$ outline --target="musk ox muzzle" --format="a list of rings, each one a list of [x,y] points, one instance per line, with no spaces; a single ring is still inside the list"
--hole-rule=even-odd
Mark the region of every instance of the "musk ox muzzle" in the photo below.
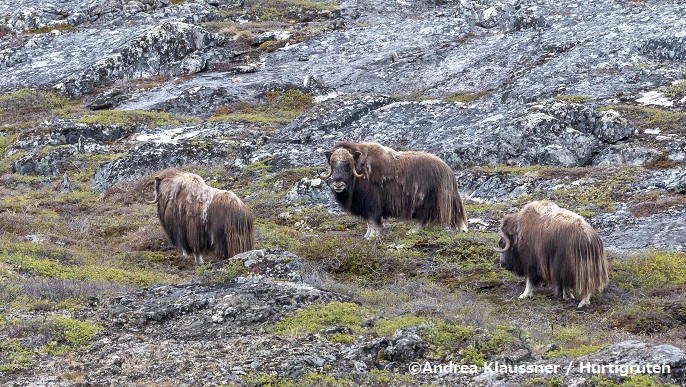
[[[549,200],[530,202],[520,212],[506,215],[502,221],[498,233],[500,237],[496,251],[500,253],[500,263],[503,268],[526,278],[526,288],[519,298],[524,299],[533,295],[533,288],[542,281],[547,282],[554,289],[556,294],[568,298],[581,297],[579,308],[589,304],[590,296],[596,291],[602,291],[608,283],[608,262],[604,252],[603,243],[597,232],[580,216],[568,210],[560,208]]]

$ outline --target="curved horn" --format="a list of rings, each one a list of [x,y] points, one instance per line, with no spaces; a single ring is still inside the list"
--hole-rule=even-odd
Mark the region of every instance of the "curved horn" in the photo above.
[[[350,160],[350,163],[353,175],[357,178],[362,178],[364,177],[364,173],[361,174],[357,172],[355,164],[359,159],[362,155],[362,152],[358,150],[354,150],[356,151],[351,152],[353,156],[352,160]]]
[[[502,232],[502,230],[499,230],[498,234],[505,242],[505,246],[503,249],[495,248],[495,251],[499,253],[507,252],[511,247],[511,241],[509,237]]]
[[[151,204],[157,204],[159,200],[159,185],[161,180],[159,177],[155,177],[155,196],[154,200],[150,201],[146,200],[146,203]]]
[[[357,178],[363,178],[364,176],[363,172],[362,174],[360,174],[358,173],[354,164],[354,163],[355,162],[351,163],[352,171],[353,175]]]
[[[320,175],[320,178],[323,179],[328,179],[333,174],[333,170],[331,166],[329,166],[329,172],[325,175]]]

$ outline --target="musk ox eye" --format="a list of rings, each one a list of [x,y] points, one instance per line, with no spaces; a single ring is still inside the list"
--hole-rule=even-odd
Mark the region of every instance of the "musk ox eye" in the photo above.
[[[345,171],[348,172],[351,170],[350,166],[351,165],[347,164],[345,166]]]
[[[506,244],[504,240],[505,239],[500,238],[498,242],[498,245],[500,249],[503,249],[504,248]]]

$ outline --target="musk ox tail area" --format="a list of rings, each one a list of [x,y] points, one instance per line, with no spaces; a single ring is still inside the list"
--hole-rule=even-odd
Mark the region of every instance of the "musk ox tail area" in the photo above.
[[[593,229],[591,234],[574,235],[574,243],[568,247],[574,251],[570,252],[570,256],[574,256],[578,258],[574,263],[574,270],[576,274],[576,279],[574,289],[574,294],[583,299],[590,295],[595,291],[601,291],[607,286],[609,273],[608,262],[605,256],[603,244],[599,236]]]
[[[424,153],[419,153],[415,160],[415,168],[410,169],[414,172],[408,174],[408,178],[414,180],[405,184],[405,189],[412,186],[416,191],[417,187],[424,187],[428,192],[411,192],[409,196],[416,201],[405,208],[412,209],[413,214],[408,214],[407,218],[412,218],[424,224],[431,223],[450,227],[463,231],[467,231],[467,223],[466,214],[454,173],[451,168],[436,156]]]
[[[227,191],[216,193],[208,211],[212,215],[208,222],[208,232],[213,240],[213,254],[218,258],[222,260],[227,259],[239,253],[254,249],[254,228],[252,216],[248,208],[237,196],[232,193]]]

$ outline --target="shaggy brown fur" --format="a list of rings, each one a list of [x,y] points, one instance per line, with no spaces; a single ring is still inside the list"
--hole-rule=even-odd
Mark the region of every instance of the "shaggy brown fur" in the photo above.
[[[582,217],[568,210],[560,208],[549,200],[530,202],[518,213],[506,215],[501,224],[499,232],[501,238],[499,242],[501,255],[501,265],[516,274],[527,278],[527,288],[520,298],[532,296],[533,287],[543,280],[555,289],[556,294],[562,294],[566,299],[570,291],[582,298],[579,308],[589,303],[589,299],[594,290],[602,291],[608,283],[608,262],[604,253],[603,243],[598,234]]]
[[[415,221],[418,227],[428,224],[437,224],[467,231],[466,215],[455,177],[450,167],[439,158],[429,153],[413,151],[396,151],[376,143],[363,143],[341,142],[325,153],[330,167],[330,173],[322,178],[332,178],[330,186],[339,205],[345,210],[367,220],[369,228],[366,237],[378,235],[383,217],[396,217]]]
[[[217,189],[206,185],[200,176],[175,169],[168,169],[161,172],[155,179],[155,199],[149,203],[158,205],[158,215],[161,223],[172,244],[186,255],[193,254],[198,265],[203,264],[203,255],[210,253],[216,258],[222,260],[239,253],[253,249],[254,245],[254,230],[252,216],[248,208],[233,192]]]

